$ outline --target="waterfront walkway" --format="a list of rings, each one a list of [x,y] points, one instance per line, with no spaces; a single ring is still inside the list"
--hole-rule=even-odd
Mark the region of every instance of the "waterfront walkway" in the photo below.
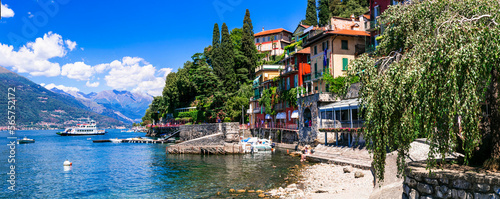
[[[371,156],[366,148],[361,149],[352,147],[332,146],[326,146],[320,144],[314,149],[314,153],[306,157],[308,161],[319,162],[323,162],[332,164],[343,165],[348,165],[353,167],[362,169],[366,170],[370,170],[371,168],[372,157]]]

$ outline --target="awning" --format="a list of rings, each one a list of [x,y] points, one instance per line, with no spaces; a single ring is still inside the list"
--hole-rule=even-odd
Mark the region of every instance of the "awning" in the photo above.
[[[270,115],[268,114],[266,114],[265,119],[272,119]]]
[[[358,105],[359,103],[358,98],[353,99],[343,100],[329,104],[319,107],[320,111],[328,111],[337,110],[354,109],[358,109]]]
[[[282,113],[278,113],[276,117],[276,119],[286,119],[286,113],[284,112],[280,112]]]
[[[260,81],[259,83],[259,80],[262,75],[257,76],[253,81],[254,86],[255,85],[259,85]]]
[[[298,110],[296,110],[292,112],[291,117],[291,118],[296,119],[298,119],[299,115],[299,114]]]

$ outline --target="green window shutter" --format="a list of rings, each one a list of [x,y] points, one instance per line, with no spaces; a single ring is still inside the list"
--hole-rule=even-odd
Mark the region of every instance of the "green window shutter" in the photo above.
[[[317,71],[317,63],[315,63],[314,66],[314,72],[316,75]]]
[[[342,70],[345,70],[343,71],[348,70],[348,58],[343,58],[342,61],[343,62],[342,66]]]

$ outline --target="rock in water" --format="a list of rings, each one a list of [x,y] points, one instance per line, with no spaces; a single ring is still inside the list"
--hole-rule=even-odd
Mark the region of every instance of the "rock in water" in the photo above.
[[[356,171],[354,175],[356,177],[354,178],[359,178],[364,177],[364,174],[362,172],[358,171]]]
[[[235,191],[235,189],[230,189],[229,191],[230,193],[234,193]]]

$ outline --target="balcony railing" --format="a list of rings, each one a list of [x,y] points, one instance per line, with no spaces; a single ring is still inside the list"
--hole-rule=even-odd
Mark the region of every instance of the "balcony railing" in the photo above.
[[[283,123],[276,123],[270,122],[266,124],[256,123],[258,124],[251,124],[250,127],[251,129],[260,128],[272,128],[281,129],[294,130],[298,130],[298,126],[297,124]]]
[[[298,67],[296,66],[294,65],[296,64],[291,64],[287,66],[286,65],[285,69],[281,71],[281,75],[291,72],[296,71],[298,71]]]
[[[319,78],[323,76],[322,73],[315,73],[314,77],[315,79]]]

